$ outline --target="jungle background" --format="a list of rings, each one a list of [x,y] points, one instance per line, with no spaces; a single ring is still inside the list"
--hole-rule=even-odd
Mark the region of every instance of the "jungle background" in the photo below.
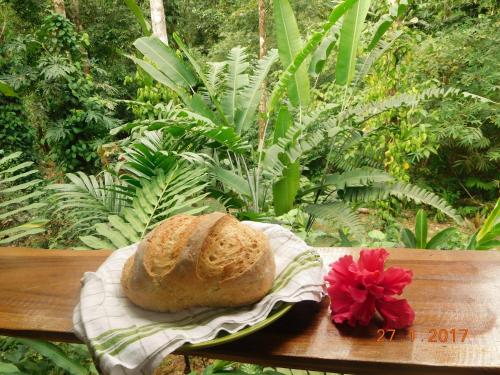
[[[0,0],[0,244],[44,248],[118,248],[137,241],[157,223],[179,212],[194,213],[225,210],[243,219],[277,222],[288,227],[313,246],[374,246],[450,249],[498,249],[498,224],[490,234],[480,228],[496,226],[500,180],[500,124],[498,120],[500,61],[498,4],[495,0],[407,1],[372,1],[362,22],[363,32],[348,39],[342,24],[320,29],[339,2],[314,0],[230,0],[163,0],[164,35],[156,31],[151,7],[159,0]],[[7,338],[0,340],[0,373],[58,374],[96,372],[84,346],[46,344],[45,350],[34,349],[30,342]],[[229,372],[232,364],[194,359],[191,370]],[[326,31],[321,41],[296,68],[293,62],[318,29]],[[189,362],[181,358],[168,361],[160,372],[185,371]],[[152,54],[164,48],[175,69],[166,67]],[[266,369],[247,365],[239,370],[259,374]],[[348,50],[357,60],[342,65]],[[288,45],[282,35],[291,31],[292,43]],[[157,35],[168,48],[148,35]]]

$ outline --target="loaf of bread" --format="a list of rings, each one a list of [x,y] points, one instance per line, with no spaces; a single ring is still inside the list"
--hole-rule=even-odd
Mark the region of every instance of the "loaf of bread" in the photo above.
[[[192,307],[218,307],[239,306],[253,303],[259,300],[268,293],[272,286],[275,274],[274,258],[266,235],[243,224],[230,215],[218,212],[200,216],[177,215],[163,222],[148,234],[139,244],[136,253],[128,259],[122,272],[121,283],[124,293],[134,304],[149,310],[165,312],[173,312]]]

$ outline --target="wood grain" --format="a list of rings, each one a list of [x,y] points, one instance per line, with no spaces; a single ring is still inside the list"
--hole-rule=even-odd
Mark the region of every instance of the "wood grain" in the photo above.
[[[327,299],[320,304],[306,302],[298,304],[285,316],[269,327],[233,343],[189,353],[211,357],[285,367],[364,374],[500,374],[500,252],[446,251],[403,249],[392,249],[387,265],[411,268],[414,273],[414,282],[405,289],[404,297],[408,299],[417,314],[414,326],[415,340],[411,341],[408,331],[398,331],[392,341],[377,342],[377,331],[380,327],[380,321],[376,320],[367,328],[354,328],[330,323]],[[84,272],[95,270],[110,253],[106,251],[82,251],[0,248],[0,334],[25,335],[52,340],[77,341],[71,331],[72,311],[78,299],[79,281]],[[462,344],[458,332],[456,342],[429,342],[429,329],[468,329],[468,335]],[[357,256],[359,250],[348,248],[319,249],[324,256],[333,260],[345,254]]]

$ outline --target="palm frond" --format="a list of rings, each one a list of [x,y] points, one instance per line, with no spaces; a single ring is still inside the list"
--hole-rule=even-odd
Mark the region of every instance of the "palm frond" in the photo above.
[[[248,85],[249,81],[248,75],[246,72],[249,66],[248,59],[245,48],[239,47],[234,47],[229,53],[227,62],[228,70],[225,79],[225,90],[222,97],[221,105],[227,120],[230,124],[234,124],[238,109],[242,103],[239,103],[240,91]]]
[[[462,219],[450,205],[446,201],[435,194],[420,187],[407,183],[399,182],[394,184],[380,183],[375,183],[371,186],[363,187],[353,187],[345,189],[343,196],[344,199],[354,202],[367,202],[386,199],[390,196],[410,200],[418,204],[425,204],[431,206],[447,215],[451,218],[460,223]]]
[[[464,95],[461,90],[454,88],[429,88],[417,93],[406,93],[398,94],[378,102],[373,102],[352,108],[339,116],[339,118],[347,118],[353,116],[357,123],[365,122],[369,119],[389,110],[404,107],[414,107],[418,105],[422,102],[428,100],[453,96]]]
[[[34,162],[28,161],[16,164],[22,154],[21,152],[15,152],[0,158],[0,244],[7,244],[27,236],[44,232],[44,226],[48,220],[40,219],[34,219],[29,218],[26,220],[25,216],[30,216],[47,205],[39,201],[44,192],[41,188],[42,179],[33,178],[38,171],[31,168]],[[1,156],[4,150],[0,150]]]
[[[227,64],[226,60],[222,62],[208,62],[207,83],[217,92],[220,88],[221,82],[223,82],[222,76]]]
[[[118,213],[130,203],[130,197],[126,194],[125,185],[118,177],[108,172],[104,172],[96,176],[88,175],[81,172],[67,174],[68,183],[48,185],[47,189],[54,191],[53,196],[54,200],[55,212],[64,212],[67,216],[71,223],[71,228],[77,231],[87,231],[92,227],[94,223],[105,220],[108,215]]]
[[[276,49],[271,49],[263,59],[259,60],[253,74],[250,78],[248,86],[243,89],[239,96],[238,101],[241,107],[237,114],[236,123],[236,128],[239,133],[246,130],[252,124],[262,93],[262,85],[266,78],[272,66],[278,60],[278,53]]]
[[[354,82],[354,86],[360,83],[368,73],[374,64],[394,43],[404,32],[400,31],[395,32],[391,39],[387,42],[383,40],[378,41],[378,42],[370,52],[364,59],[360,59],[355,76]]]
[[[339,113],[335,113],[334,117],[330,119],[329,127],[336,127],[340,124],[344,124],[346,120],[351,119],[356,123],[360,124],[387,111],[407,107],[414,107],[425,101],[440,98],[455,96],[469,96],[467,93],[455,88],[443,88],[433,87],[417,92],[410,92],[398,94],[379,101],[366,103],[347,109]],[[313,113],[308,119],[308,123],[312,124],[317,122],[321,119],[331,115],[339,108],[335,104],[334,106],[327,106]]]
[[[123,247],[138,241],[144,237],[146,233],[152,229],[163,220],[180,213],[191,214],[202,212],[206,208],[199,202],[208,195],[202,192],[206,185],[206,172],[200,168],[194,169],[188,165],[179,164],[166,173],[159,169],[155,178],[148,180],[141,181],[141,187],[137,189],[130,207],[124,208],[120,213],[108,216],[106,221],[94,225],[94,234],[80,237],[81,241],[90,248],[99,249],[105,248],[112,249]]]
[[[305,211],[315,217],[327,220],[336,225],[342,228],[348,228],[353,235],[358,235],[363,232],[363,226],[356,212],[344,202],[338,201],[333,202],[329,202],[321,204],[313,204],[306,206]]]
[[[125,148],[122,157],[124,161],[119,169],[124,172],[121,176],[121,179],[136,187],[140,186],[138,181],[141,179],[149,180],[155,176],[158,169],[162,169],[163,171],[167,171],[175,165],[177,159],[174,155],[170,154],[166,151],[165,144],[162,131],[159,130],[155,131],[146,131],[140,139],[129,147]]]
[[[263,166],[263,171],[268,175],[277,177],[281,177],[286,167],[290,164],[294,163],[302,157],[306,153],[318,145],[324,140],[324,136],[322,132],[305,132],[302,124],[295,123],[287,129],[285,136],[278,139],[278,142],[270,146],[265,152],[262,164]]]
[[[348,187],[357,187],[366,186],[374,183],[389,182],[394,181],[394,177],[381,170],[368,167],[363,167],[350,170],[346,172],[329,175],[325,177],[324,185],[334,185],[338,190],[342,190]]]

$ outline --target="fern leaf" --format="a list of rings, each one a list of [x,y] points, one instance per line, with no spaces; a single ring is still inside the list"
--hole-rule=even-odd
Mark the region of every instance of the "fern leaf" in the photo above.
[[[94,235],[80,237],[81,241],[91,248],[107,248],[114,249],[126,246],[141,240],[147,233],[163,220],[178,213],[193,214],[203,211],[206,207],[198,203],[207,196],[201,193],[206,186],[206,175],[203,169],[192,167],[186,164],[179,164],[167,172],[160,169],[154,178],[141,180],[140,186],[136,190],[135,196],[131,203],[131,207],[126,207],[120,213],[108,216],[107,221],[94,225]]]
[[[328,220],[343,228],[348,228],[352,234],[357,235],[363,232],[363,226],[357,214],[346,203],[338,201],[339,202],[330,202],[322,204],[313,204],[306,207],[305,211],[314,216],[319,218]]]
[[[222,62],[208,62],[208,70],[207,79],[209,86],[213,88],[215,92],[219,90],[219,85],[223,82],[222,77],[222,75],[227,65],[226,61]]]
[[[341,112],[332,120],[330,126],[335,127],[344,122],[351,117],[357,123],[362,123],[389,110],[405,107],[414,107],[427,100],[452,96],[465,96],[465,93],[458,89],[454,88],[438,88],[434,87],[423,90],[418,93],[403,93],[395,95],[377,102],[372,102],[356,106]],[[313,117],[309,120],[314,122],[331,112],[335,107],[327,106],[323,109],[315,112]]]
[[[435,194],[417,186],[407,183],[399,182],[395,184],[386,184],[378,183],[368,187],[348,188],[344,191],[344,199],[355,202],[366,202],[387,199],[390,195],[401,199],[408,199],[418,204],[422,203],[433,207],[447,215],[459,223],[463,220],[450,205],[444,200]]]
[[[78,231],[87,231],[94,223],[105,220],[108,215],[119,213],[123,208],[129,204],[129,198],[124,192],[124,184],[115,176],[106,171],[98,176],[89,176],[82,172],[77,172],[76,174],[68,173],[66,176],[70,182],[62,184],[53,184],[46,187],[54,192],[53,196],[55,199],[55,211],[65,213],[70,221],[71,229]],[[82,220],[92,216],[95,220]]]
[[[361,82],[368,73],[374,64],[394,43],[403,33],[402,31],[397,31],[392,37],[390,41],[386,42],[382,40],[378,41],[375,47],[370,52],[367,57],[363,59],[361,64],[359,65],[359,69],[357,70],[354,82],[354,86]]]
[[[267,53],[265,57],[258,62],[254,73],[250,78],[248,86],[241,92],[238,102],[241,104],[241,108],[236,119],[236,128],[238,133],[244,132],[252,124],[262,93],[263,84],[272,66],[278,60],[278,54],[277,50],[273,49]]]
[[[395,179],[390,175],[384,171],[366,167],[354,169],[343,173],[337,173],[326,176],[324,185],[334,185],[338,190],[342,190],[347,187],[364,186],[374,183],[387,182],[393,181]]]
[[[265,174],[276,177],[281,177],[285,169],[289,164],[294,163],[299,160],[302,156],[315,147],[325,139],[321,132],[315,132],[317,133],[298,134],[296,138],[290,139],[288,135],[280,139],[278,143],[273,145],[266,150],[262,163]],[[291,134],[298,129],[293,126],[287,130],[287,134]]]
[[[33,169],[29,169],[34,163],[30,161],[16,163],[23,153],[15,152],[0,158],[0,177],[0,222],[3,226],[3,222],[8,223],[9,227],[0,230],[0,244],[7,244],[27,236],[44,232],[44,226],[47,221],[42,219],[25,221],[28,214],[35,213],[47,205],[39,200],[44,193],[40,187],[42,180],[37,178],[31,179],[38,171]],[[0,150],[0,156],[4,152]]]
[[[233,125],[234,123],[239,105],[238,99],[240,95],[240,91],[248,85],[249,81],[248,75],[246,72],[249,66],[247,55],[244,48],[240,47],[235,47],[229,52],[227,64],[228,70],[225,80],[225,84],[226,88],[221,101],[221,105],[228,122]]]
[[[403,107],[414,107],[423,101],[438,98],[442,98],[450,96],[457,96],[463,94],[459,89],[453,88],[429,88],[417,93],[406,93],[398,94],[378,102],[374,102],[359,106],[347,111],[342,117],[346,118],[353,115],[357,123],[363,122],[386,111]]]
[[[418,204],[422,203],[431,206],[444,213],[459,223],[463,220],[450,205],[443,199],[431,192],[412,184],[406,183],[398,183],[390,186],[390,194],[401,199],[403,198],[411,200]]]
[[[114,245],[110,242],[97,237],[95,236],[90,235],[86,236],[81,236],[80,239],[85,245],[92,249],[115,249]]]

